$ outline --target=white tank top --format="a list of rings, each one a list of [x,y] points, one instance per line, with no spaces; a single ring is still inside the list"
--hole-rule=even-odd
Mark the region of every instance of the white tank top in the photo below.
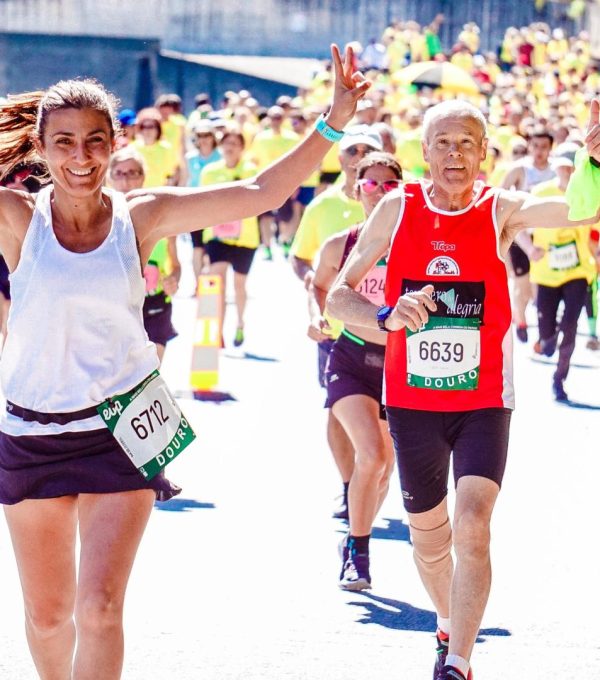
[[[91,252],[75,253],[61,246],[53,230],[50,198],[52,186],[44,188],[38,195],[34,212],[23,243],[18,267],[10,276],[12,302],[9,315],[7,339],[0,362],[0,380],[5,398],[23,408],[46,413],[63,413],[77,411],[100,403],[109,397],[130,390],[159,366],[154,344],[149,341],[143,324],[142,309],[145,293],[145,285],[133,227],[124,195],[117,192],[107,192],[113,212],[110,232],[101,245]],[[51,434],[92,430],[104,427],[103,421],[97,416],[63,425],[26,422],[15,416],[3,412],[0,429],[9,435]]]
[[[524,165],[525,177],[525,185],[523,188],[524,191],[530,191],[532,187],[543,182],[548,181],[556,177],[556,172],[550,164],[542,170],[538,169],[531,163]]]

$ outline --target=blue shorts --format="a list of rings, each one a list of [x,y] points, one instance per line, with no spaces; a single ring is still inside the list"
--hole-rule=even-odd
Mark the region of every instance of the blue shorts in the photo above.
[[[300,187],[296,200],[299,203],[304,206],[306,206],[313,200],[315,193],[315,187]]]

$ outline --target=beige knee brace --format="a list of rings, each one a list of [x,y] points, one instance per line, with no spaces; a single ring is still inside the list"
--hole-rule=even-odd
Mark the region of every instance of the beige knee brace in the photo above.
[[[413,557],[420,571],[426,574],[435,575],[440,573],[451,567],[452,563],[451,551],[452,543],[452,533],[450,521],[446,520],[444,524],[432,530],[424,530],[418,529],[410,525],[410,533],[413,546]]]

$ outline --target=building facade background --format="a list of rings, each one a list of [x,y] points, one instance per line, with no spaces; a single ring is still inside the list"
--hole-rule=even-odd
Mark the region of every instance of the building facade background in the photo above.
[[[366,43],[370,38],[377,37],[393,19],[414,19],[426,25],[440,12],[447,17],[440,34],[445,47],[450,47],[465,21],[475,21],[481,28],[482,47],[487,50],[495,49],[508,25],[522,26],[538,20],[573,29],[573,23],[566,18],[566,4],[561,0],[548,0],[541,11],[537,11],[533,0],[255,0],[104,0],[0,0],[0,30],[7,32],[44,33],[159,39],[165,48],[192,52],[234,54],[327,57],[329,43],[356,40]]]

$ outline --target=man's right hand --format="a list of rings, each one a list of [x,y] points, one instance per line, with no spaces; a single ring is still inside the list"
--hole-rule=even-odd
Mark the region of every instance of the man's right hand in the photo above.
[[[406,327],[413,332],[420,330],[427,322],[429,318],[429,311],[437,311],[437,306],[431,297],[435,286],[428,284],[419,291],[406,294],[400,297],[392,313],[387,319],[385,323],[386,327],[389,331],[397,331]]]

